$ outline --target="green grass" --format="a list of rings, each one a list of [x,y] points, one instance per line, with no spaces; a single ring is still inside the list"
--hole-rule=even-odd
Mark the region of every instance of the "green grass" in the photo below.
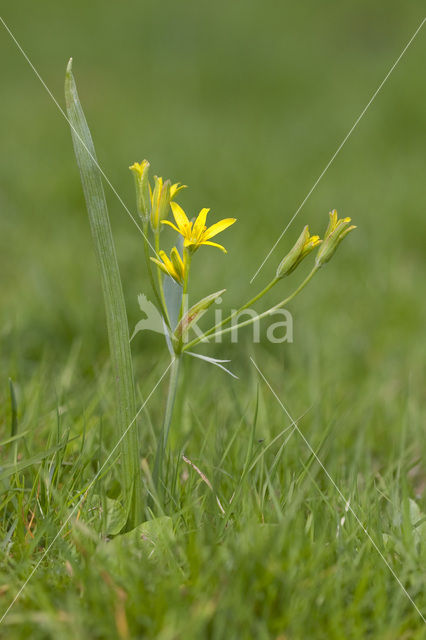
[[[104,548],[105,511],[119,490],[119,460],[115,459],[54,544],[0,627],[0,637],[9,638],[307,638],[426,639],[424,623],[298,434],[286,441],[290,422],[248,359],[251,354],[293,417],[320,458],[421,611],[425,613],[425,437],[425,224],[424,165],[425,89],[421,72],[426,40],[421,33],[303,209],[255,284],[248,285],[251,276],[424,16],[423,4],[390,2],[293,6],[274,2],[161,4],[130,2],[120,6],[77,2],[70,7],[48,2],[37,8],[26,0],[16,9],[10,4],[2,14],[60,101],[66,62],[73,55],[75,75],[102,167],[133,212],[134,194],[128,164],[148,156],[154,171],[191,185],[181,200],[189,210],[211,205],[213,216],[239,218],[227,236],[228,257],[205,251],[194,274],[195,297],[226,287],[229,306],[237,306],[264,284],[305,223],[322,233],[329,208],[352,217],[358,227],[293,306],[294,344],[253,346],[248,328],[238,345],[225,341],[205,353],[230,358],[239,381],[202,362],[185,359],[167,461],[169,492],[160,529],[149,530],[143,543],[117,538]],[[4,31],[0,39],[0,64],[4,89],[0,109],[2,152],[0,159],[0,483],[0,613],[8,607],[116,443],[107,337],[100,285],[68,127]],[[138,319],[137,292],[149,293],[141,239],[114,196],[107,191],[131,331]],[[139,406],[167,367],[168,356],[160,337],[138,334],[132,343]],[[150,489],[156,437],[161,424],[167,385],[165,380],[152,396],[138,422],[145,495]],[[19,441],[3,444],[13,430],[9,376],[16,392]],[[181,456],[185,455],[208,477],[226,512],[224,518],[212,492]],[[17,455],[20,472],[7,471]]]
[[[289,637],[374,638],[424,637],[423,623],[366,537],[296,433],[282,449],[288,430],[269,448],[268,444],[290,424],[252,370],[244,381],[233,383],[227,392],[220,391],[221,374],[210,373],[209,385],[179,405],[168,468],[170,493],[165,513],[172,518],[173,536],[155,539],[154,553],[150,542],[125,548],[106,559],[95,550],[103,534],[99,506],[109,495],[114,498],[118,477],[117,462],[84,504],[79,520],[68,525],[4,622],[6,637],[117,637],[125,616],[132,637],[275,637],[284,631]],[[421,411],[415,397],[421,391],[416,384],[407,385],[396,398],[388,384],[374,375],[375,391],[362,388],[337,393],[330,388],[330,374],[322,377],[326,392],[319,381],[318,364],[306,346],[299,355],[307,363],[310,392],[304,399],[301,392],[308,382],[296,363],[283,368],[276,360],[269,364],[271,378],[283,370],[290,380],[287,386],[290,412],[296,417],[312,406],[299,425],[333,477],[417,603],[424,609],[424,542],[418,542],[409,513],[409,497],[421,491],[424,477],[414,466],[422,451]],[[86,487],[114,444],[102,380],[91,393],[78,393],[81,402],[63,406],[58,416],[49,393],[39,392],[47,373],[39,371],[21,399],[22,429],[35,429],[19,448],[21,455],[56,444],[65,434],[81,436],[30,470],[3,480],[2,535],[12,534],[5,546],[1,581],[7,590],[1,597],[6,606],[63,522],[80,489]],[[157,394],[140,425],[144,456],[152,463],[155,441],[148,430],[161,419],[161,394]],[[207,475],[228,515],[224,519],[212,494],[193,469],[181,460],[181,451]],[[74,397],[79,386],[69,369],[70,386],[56,385],[59,396]],[[191,360],[185,370],[186,386],[200,389]],[[144,390],[152,387],[165,363],[159,363],[155,371],[144,378]],[[257,361],[270,361],[271,355],[258,349]],[[386,399],[386,408],[378,408],[380,397]],[[259,390],[259,409],[256,421],[256,394]],[[248,367],[242,360],[241,375]],[[392,442],[389,425],[394,425]]]

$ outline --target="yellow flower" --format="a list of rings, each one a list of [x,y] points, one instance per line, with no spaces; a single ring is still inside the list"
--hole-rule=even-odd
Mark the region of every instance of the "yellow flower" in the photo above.
[[[149,168],[150,164],[145,158],[141,163],[136,162],[128,168],[133,172],[133,173],[138,175],[140,177],[144,177],[142,176],[146,173],[144,172]]]
[[[162,224],[167,224],[184,237],[184,247],[189,249],[190,252],[194,252],[202,245],[208,245],[216,247],[226,253],[226,249],[221,245],[210,241],[210,239],[233,224],[237,220],[234,218],[227,218],[220,221],[207,228],[205,224],[207,215],[210,209],[204,207],[198,215],[194,223],[191,223],[184,211],[176,202],[170,202],[176,225],[166,220],[162,220]]]
[[[180,190],[186,187],[186,185],[181,185],[178,183],[171,185],[169,180],[163,181],[162,177],[154,176],[154,191],[150,187],[151,199],[151,225],[154,230],[158,229],[159,224],[167,215],[169,206],[172,200]]]
[[[329,213],[329,223],[325,235],[323,244],[317,255],[316,263],[320,266],[328,262],[345,236],[357,227],[353,225],[349,226],[351,221],[350,216],[342,219],[338,219],[338,215],[336,210],[334,210]]]
[[[323,242],[318,235],[311,236],[309,232],[309,228],[307,224],[293,247],[290,251],[284,258],[278,267],[276,275],[279,278],[286,276],[293,272],[299,264],[313,249]]]
[[[186,261],[182,259],[176,247],[173,247],[169,258],[165,252],[161,250],[159,254],[161,261],[153,257],[150,258],[154,263],[158,265],[161,270],[171,277],[178,283],[182,285],[185,279],[187,266]]]
[[[143,220],[147,221],[149,217],[151,208],[151,199],[148,175],[150,166],[150,164],[146,159],[141,163],[135,163],[129,167],[133,174],[135,179],[137,205],[138,211]]]
[[[160,221],[167,216],[170,202],[177,194],[181,190],[187,186],[176,183],[171,185],[169,180],[165,181],[160,177],[154,176],[154,189],[152,189],[149,180],[149,172],[150,164],[147,160],[143,160],[140,164],[136,162],[129,167],[135,178],[138,211],[142,217],[146,222],[150,216],[151,221],[151,225],[154,230],[158,229]]]
[[[150,187],[151,199],[151,225],[154,230],[158,228],[160,220],[167,214],[168,208],[170,201],[170,183],[169,179],[164,182],[162,177],[154,176],[154,191]]]

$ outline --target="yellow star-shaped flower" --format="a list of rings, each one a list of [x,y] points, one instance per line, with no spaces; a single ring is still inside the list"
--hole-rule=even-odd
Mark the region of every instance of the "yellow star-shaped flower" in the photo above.
[[[210,241],[210,239],[233,224],[237,220],[234,218],[226,218],[214,224],[210,227],[206,227],[206,218],[210,209],[204,207],[198,215],[195,222],[191,223],[183,209],[175,202],[170,203],[176,224],[166,220],[162,220],[162,224],[167,224],[184,237],[184,247],[193,253],[202,245],[208,245],[216,247],[226,253],[226,249],[221,245]]]

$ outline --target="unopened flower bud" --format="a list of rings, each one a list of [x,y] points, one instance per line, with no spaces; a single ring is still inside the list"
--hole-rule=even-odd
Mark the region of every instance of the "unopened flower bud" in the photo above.
[[[334,210],[329,213],[330,220],[325,234],[324,241],[318,253],[316,260],[316,265],[321,266],[329,261],[335,252],[340,243],[347,234],[356,228],[356,226],[350,224],[352,219],[348,217],[342,219],[338,219],[338,215],[336,210]]]
[[[160,249],[159,254],[160,260],[151,256],[150,260],[156,264],[162,271],[174,279],[178,284],[183,285],[186,276],[187,266],[185,259],[182,259],[176,247],[173,247],[169,258],[165,252]]]
[[[155,176],[154,179],[155,183],[154,190],[152,194],[151,221],[152,230],[157,230],[161,220],[167,217],[170,203],[170,181],[166,180],[164,183],[162,178]]]
[[[135,179],[136,197],[138,213],[144,221],[147,221],[149,217],[151,209],[151,203],[149,181],[149,172],[150,164],[146,159],[141,163],[135,163],[129,167],[133,174]]]
[[[318,235],[312,236],[310,234],[308,225],[306,225],[295,244],[288,254],[284,258],[277,268],[276,277],[281,278],[288,275],[294,271],[299,264],[315,247],[319,245],[322,241]]]
[[[191,307],[183,316],[175,330],[174,335],[179,339],[184,339],[190,328],[194,323],[200,319],[213,303],[217,301],[226,290],[224,289],[207,296]]]

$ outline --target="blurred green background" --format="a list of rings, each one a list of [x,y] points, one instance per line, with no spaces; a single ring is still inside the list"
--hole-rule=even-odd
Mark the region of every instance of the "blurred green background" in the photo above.
[[[297,3],[247,0],[231,2],[151,2],[29,3],[4,6],[3,17],[62,106],[64,70],[69,56],[74,58],[74,71],[101,165],[130,209],[134,212],[133,182],[128,165],[147,156],[154,172],[191,186],[182,196],[183,207],[193,214],[203,206],[212,207],[211,220],[235,215],[239,222],[221,237],[230,252],[225,256],[207,248],[198,254],[193,287],[202,294],[226,287],[229,307],[239,304],[269,280],[278,262],[306,222],[313,232],[323,233],[330,208],[352,218],[358,229],[309,289],[291,308],[294,315],[294,343],[268,349],[270,359],[294,361],[302,372],[313,348],[332,388],[348,384],[356,394],[357,386],[378,379],[394,395],[413,373],[418,382],[425,354],[424,246],[426,235],[424,176],[425,85],[423,75],[426,50],[425,32],[420,33],[252,286],[248,282],[421,21],[424,9],[421,2]],[[88,374],[108,358],[102,299],[84,203],[67,124],[3,27],[0,40],[2,91],[0,114],[2,149],[0,160],[0,329],[3,372],[23,382],[43,357],[60,370],[76,340],[80,341],[79,370]],[[115,196],[106,188],[124,283],[131,328],[139,318],[136,293],[150,291],[144,268],[141,238]],[[139,336],[133,345],[147,368],[158,358],[159,337]],[[235,360],[245,357],[251,331],[240,343],[222,348]]]

